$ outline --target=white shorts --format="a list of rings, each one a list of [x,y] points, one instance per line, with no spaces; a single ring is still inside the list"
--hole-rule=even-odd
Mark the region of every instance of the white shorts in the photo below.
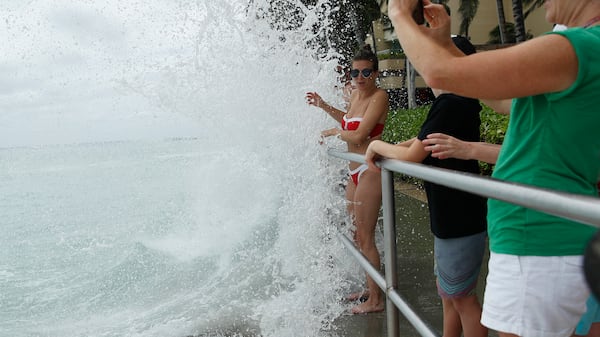
[[[490,253],[489,270],[483,304],[482,324],[496,331],[515,334],[522,337],[554,337],[571,336],[580,318],[586,310],[585,303],[589,295],[589,290],[585,283],[582,266],[583,256],[519,256],[493,253]]]

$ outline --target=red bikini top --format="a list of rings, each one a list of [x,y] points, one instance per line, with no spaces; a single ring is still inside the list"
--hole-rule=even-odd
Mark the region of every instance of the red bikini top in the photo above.
[[[345,115],[344,115],[341,122],[341,126],[343,130],[347,130],[352,131],[357,130],[360,124],[363,119],[362,117],[355,117],[348,119],[347,119]],[[372,130],[369,136],[370,138],[378,136],[382,134],[384,129],[384,124],[378,122]]]

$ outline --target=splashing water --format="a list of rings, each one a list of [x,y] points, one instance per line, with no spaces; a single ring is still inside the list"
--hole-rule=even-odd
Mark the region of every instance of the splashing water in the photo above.
[[[327,10],[334,10],[324,1],[309,9],[297,1],[278,1],[292,15],[281,17],[264,1],[120,1],[32,0],[25,3],[2,0],[6,29],[0,30],[4,61],[0,69],[0,180],[0,210],[5,234],[0,242],[0,331],[7,336],[114,336],[261,335],[266,336],[331,335],[332,321],[346,309],[338,300],[357,269],[334,236],[335,226],[344,220],[342,196],[337,188],[344,162],[328,158],[317,141],[319,131],[334,124],[321,112],[304,104],[305,91],[315,90],[340,104],[340,94],[334,90],[336,54],[315,57],[315,39],[325,31]]]

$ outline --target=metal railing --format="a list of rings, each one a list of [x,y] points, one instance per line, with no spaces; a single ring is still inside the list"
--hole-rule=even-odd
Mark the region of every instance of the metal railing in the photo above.
[[[379,162],[382,172],[382,196],[384,239],[384,253],[385,277],[375,268],[368,261],[345,234],[339,233],[339,237],[365,270],[386,294],[387,336],[392,337],[399,336],[399,313],[401,312],[421,336],[433,337],[439,335],[429,327],[400,295],[397,291],[396,237],[393,172],[397,172],[442,185],[469,192],[482,196],[508,202],[600,228],[600,199],[544,189],[514,183],[510,183],[487,177],[428,166],[420,164],[396,160],[385,159]],[[330,156],[361,163],[365,163],[363,155],[331,149],[327,152]]]

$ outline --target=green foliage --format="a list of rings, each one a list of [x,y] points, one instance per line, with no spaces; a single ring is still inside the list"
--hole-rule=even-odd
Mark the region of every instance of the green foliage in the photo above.
[[[379,53],[378,52],[377,57],[379,61],[389,59],[405,59],[406,57],[404,53],[400,52],[392,52],[388,53]]]
[[[427,115],[430,105],[426,105],[411,109],[402,109],[391,111],[389,113],[386,121],[386,125],[382,137],[383,140],[390,143],[396,143],[410,139],[417,135]]]
[[[381,139],[389,143],[397,143],[416,137],[426,117],[430,107],[430,105],[424,105],[413,109],[405,109],[393,110],[389,112],[386,122],[386,125]],[[419,186],[422,188],[422,180],[410,176],[399,174],[395,174],[396,177],[405,182]]]
[[[506,22],[505,26],[506,30],[506,39],[505,43],[516,43],[515,24],[510,22]],[[499,26],[497,24],[488,34],[489,38],[488,43],[491,44],[501,44],[501,42]],[[526,39],[532,39],[533,35],[529,30],[526,35]]]
[[[481,122],[481,127],[480,131],[481,135],[481,141],[494,144],[502,144],[506,131],[508,125],[509,117],[508,115],[504,115],[497,113],[487,106],[482,104],[483,109],[480,114]]]
[[[413,109],[402,109],[390,111],[386,122],[386,126],[382,136],[383,140],[390,143],[396,143],[410,139],[417,136],[426,117],[431,105],[424,105]],[[508,124],[508,115],[502,115],[495,112],[490,108],[482,104],[482,110],[480,114],[481,122],[481,126],[480,130],[481,136],[481,141],[496,144],[502,144]],[[480,162],[480,167],[483,175],[490,175],[494,166],[486,163]]]
[[[480,138],[482,142],[497,144],[502,144],[505,136],[506,131],[508,126],[509,116],[497,113],[490,108],[483,104],[482,105],[483,109],[480,113],[481,122],[480,131]],[[493,165],[484,162],[480,162],[480,168],[483,175],[491,175],[493,169]]]

